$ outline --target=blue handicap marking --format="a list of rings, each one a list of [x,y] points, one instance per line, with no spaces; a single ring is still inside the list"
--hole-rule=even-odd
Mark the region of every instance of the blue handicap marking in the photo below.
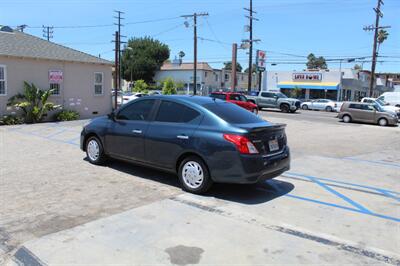
[[[286,196],[295,199],[306,201],[322,205],[338,208],[349,211],[364,214],[369,215],[380,218],[397,222],[400,222],[400,218],[380,214],[366,208],[359,203],[337,191],[333,189],[329,183],[335,183],[345,185],[349,187],[358,187],[375,191],[376,192],[389,198],[399,201],[400,199],[397,195],[400,195],[400,193],[386,189],[346,182],[325,178],[318,177],[296,173],[289,172],[282,175],[285,177],[299,177],[307,179],[313,182],[332,194],[338,197],[349,204],[355,208],[332,203],[310,198],[289,194],[284,195]]]

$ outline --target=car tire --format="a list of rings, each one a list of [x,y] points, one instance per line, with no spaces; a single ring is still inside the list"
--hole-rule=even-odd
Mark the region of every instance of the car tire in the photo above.
[[[388,123],[387,119],[383,118],[380,118],[378,121],[378,125],[383,126],[387,126],[388,124]]]
[[[253,114],[258,115],[258,108],[254,108],[252,111]]]
[[[308,110],[308,105],[304,104],[302,107],[303,110]]]
[[[334,109],[330,106],[328,106],[324,109],[328,112],[332,112],[333,110]]]
[[[352,119],[351,118],[349,115],[344,115],[342,119],[344,123],[350,123]]]
[[[180,183],[181,183],[182,189],[188,192],[196,194],[202,194],[209,190],[213,183],[211,178],[207,167],[203,160],[196,156],[189,156],[183,160],[180,164],[178,171],[178,175]]]
[[[290,109],[289,105],[285,104],[281,104],[280,109],[282,112],[287,113],[291,110]]]
[[[298,110],[296,109],[292,110],[290,110],[290,113],[294,113]]]
[[[88,159],[90,163],[97,165],[103,165],[106,160],[106,156],[105,156],[103,147],[101,142],[97,137],[93,136],[91,138],[90,136],[86,142],[85,146],[87,158]]]
[[[262,107],[258,106],[257,107],[260,112],[262,109]]]

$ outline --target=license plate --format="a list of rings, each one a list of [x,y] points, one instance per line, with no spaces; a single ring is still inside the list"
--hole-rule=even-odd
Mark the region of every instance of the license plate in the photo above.
[[[279,146],[278,141],[277,139],[272,139],[274,140],[270,140],[268,143],[269,145],[269,149],[271,152],[279,150]]]

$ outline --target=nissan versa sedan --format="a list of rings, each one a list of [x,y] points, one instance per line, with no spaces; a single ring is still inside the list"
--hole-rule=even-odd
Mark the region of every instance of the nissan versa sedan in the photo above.
[[[96,118],[84,127],[81,133],[81,149],[86,152],[89,162],[95,164],[102,164],[109,158],[119,159],[177,174],[183,189],[193,193],[205,193],[214,182],[248,184],[262,182],[277,176],[290,169],[290,154],[285,132],[285,125],[266,122],[254,114],[232,103],[208,97],[194,96],[149,96],[134,100],[106,117]]]

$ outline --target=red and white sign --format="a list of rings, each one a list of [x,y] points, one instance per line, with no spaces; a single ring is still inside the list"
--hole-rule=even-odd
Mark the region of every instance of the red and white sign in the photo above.
[[[63,79],[63,72],[60,70],[50,70],[49,73],[49,82],[52,83],[62,83]]]
[[[266,67],[265,63],[266,59],[266,52],[261,50],[257,50],[256,61],[257,66],[258,70],[263,71],[264,71]]]

